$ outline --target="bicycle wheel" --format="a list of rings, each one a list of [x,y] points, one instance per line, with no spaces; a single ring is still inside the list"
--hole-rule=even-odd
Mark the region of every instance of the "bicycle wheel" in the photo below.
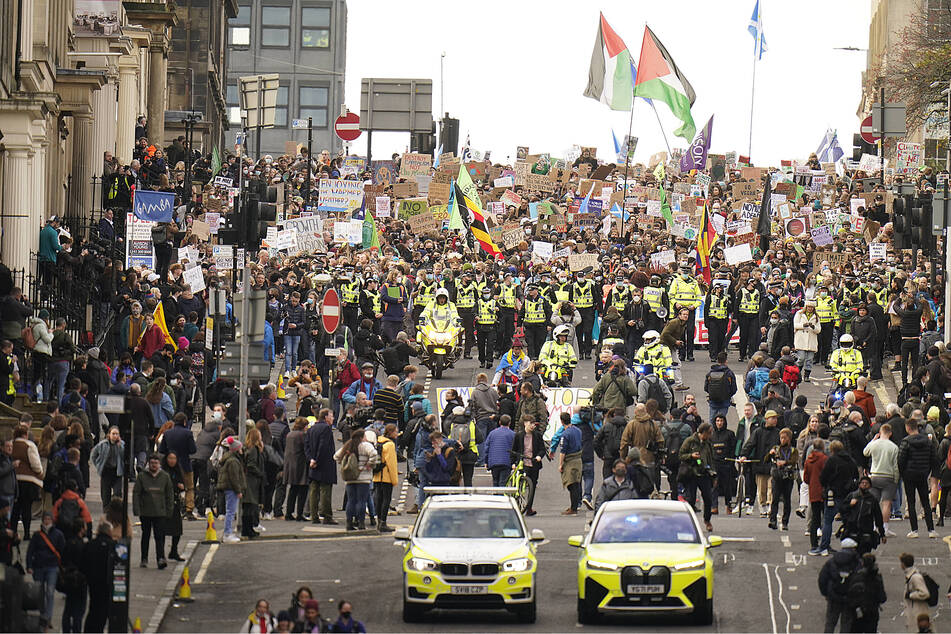
[[[745,500],[745,477],[742,472],[737,476],[736,489],[736,505],[738,517],[742,517]]]
[[[531,500],[534,490],[534,482],[529,478],[523,475],[522,476],[518,484],[516,497],[520,511],[524,513],[529,507],[529,501]]]

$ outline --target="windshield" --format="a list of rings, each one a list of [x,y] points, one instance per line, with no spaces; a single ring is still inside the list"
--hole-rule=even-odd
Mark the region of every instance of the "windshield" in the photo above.
[[[693,520],[688,513],[681,511],[637,510],[622,510],[612,511],[604,510],[595,528],[591,543],[699,543],[700,539]]]
[[[524,535],[519,517],[514,509],[458,508],[445,508],[441,509],[430,509],[421,520],[417,535],[420,538],[522,538]]]

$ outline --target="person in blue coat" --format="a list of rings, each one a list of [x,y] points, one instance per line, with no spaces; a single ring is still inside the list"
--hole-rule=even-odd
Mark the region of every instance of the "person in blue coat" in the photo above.
[[[510,474],[513,458],[511,454],[514,441],[515,434],[511,427],[511,417],[503,414],[499,419],[499,426],[491,431],[486,438],[485,445],[485,464],[492,474],[493,487],[504,487]]]
[[[275,359],[275,343],[273,333],[273,329],[270,323],[265,320],[263,341],[264,353],[264,360],[269,362],[273,366]]]
[[[377,391],[382,388],[382,384],[374,378],[375,372],[375,368],[371,362],[365,362],[361,368],[361,379],[352,383],[342,395],[342,399],[345,404],[352,404],[356,402],[356,395],[360,392],[365,393],[369,401],[372,401]]]

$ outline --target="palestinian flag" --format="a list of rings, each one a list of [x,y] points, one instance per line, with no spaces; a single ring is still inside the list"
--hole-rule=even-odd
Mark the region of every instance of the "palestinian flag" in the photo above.
[[[496,258],[502,258],[501,250],[494,244],[488,232],[483,213],[479,205],[467,196],[457,182],[455,188],[455,203],[459,208],[460,215],[468,215],[470,219],[469,227],[472,235],[479,243],[483,251]]]
[[[675,116],[682,121],[682,125],[674,133],[690,142],[697,131],[690,110],[696,99],[695,91],[675,63],[667,50],[646,25],[640,55],[638,72],[633,92],[634,96],[653,99],[667,104]]]
[[[628,111],[632,108],[633,96],[633,81],[632,62],[629,50],[622,40],[609,25],[602,12],[591,61],[588,84],[583,94],[607,105],[611,110]]]

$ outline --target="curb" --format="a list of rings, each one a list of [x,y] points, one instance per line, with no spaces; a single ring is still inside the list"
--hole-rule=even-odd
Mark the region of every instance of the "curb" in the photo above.
[[[144,629],[146,634],[156,633],[163,622],[169,607],[173,603],[176,588],[185,568],[190,567],[191,561],[200,543],[198,540],[190,540],[187,544],[182,554],[184,561],[180,562],[175,566],[171,580],[166,584],[163,595],[158,601],[157,605]]]

